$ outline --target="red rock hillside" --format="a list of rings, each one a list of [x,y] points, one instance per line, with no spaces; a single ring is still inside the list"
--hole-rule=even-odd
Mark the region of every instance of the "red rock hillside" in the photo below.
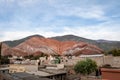
[[[34,55],[38,55],[42,53],[49,55],[75,55],[77,56],[81,54],[101,54],[104,52],[101,49],[94,45],[83,42],[67,41],[60,41],[48,38],[41,37],[35,36],[23,42],[15,47],[11,48],[5,44],[2,45],[2,55],[12,55],[23,56],[32,54]]]

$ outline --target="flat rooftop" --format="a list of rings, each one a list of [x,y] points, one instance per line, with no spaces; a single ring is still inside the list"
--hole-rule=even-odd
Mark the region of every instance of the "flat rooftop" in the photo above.
[[[34,71],[36,72],[32,71],[26,73],[37,75],[43,77],[47,77],[51,76],[58,75],[66,74],[66,71],[62,70],[58,70],[46,69],[42,69],[39,71]]]
[[[9,67],[4,67],[6,68],[0,68],[0,70],[9,70]]]
[[[32,74],[21,72],[19,73],[14,73],[10,74],[15,80],[19,79],[20,80],[20,79],[25,80],[51,80],[53,79],[43,78],[42,78],[38,76]]]

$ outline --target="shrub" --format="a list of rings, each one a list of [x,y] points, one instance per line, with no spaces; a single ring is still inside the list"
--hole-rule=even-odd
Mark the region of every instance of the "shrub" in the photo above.
[[[1,64],[9,64],[10,63],[10,59],[9,61],[8,56],[1,56]]]
[[[114,49],[110,51],[109,50],[108,54],[112,54],[114,56],[120,56],[120,49]]]
[[[93,72],[97,69],[97,65],[96,62],[90,59],[85,59],[87,60],[79,61],[78,61],[76,65],[75,64],[74,69],[76,73],[80,73],[84,75],[88,75]]]

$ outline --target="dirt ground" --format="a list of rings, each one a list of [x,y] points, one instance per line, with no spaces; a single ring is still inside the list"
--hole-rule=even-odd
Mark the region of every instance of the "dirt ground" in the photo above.
[[[81,80],[103,80],[100,78],[96,78],[95,76],[91,76],[87,77],[83,76],[82,75]]]

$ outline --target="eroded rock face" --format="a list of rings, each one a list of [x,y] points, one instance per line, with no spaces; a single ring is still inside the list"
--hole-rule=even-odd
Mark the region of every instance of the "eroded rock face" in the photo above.
[[[63,52],[64,55],[73,55],[77,56],[83,54],[87,55],[96,54],[102,54],[103,52],[101,49],[94,45],[89,44],[84,42],[80,42],[76,44],[72,47]]]
[[[7,45],[3,43],[2,46],[2,55],[12,55],[19,56],[23,56],[27,55],[27,52],[25,52],[18,48],[12,48]]]
[[[6,55],[10,54],[10,47],[7,45],[3,43],[2,44],[1,51],[1,55]]]
[[[89,44],[84,42],[68,41],[60,41],[53,39],[47,38],[36,36],[34,36],[18,45],[15,47],[11,48],[5,44],[3,44],[2,55],[10,55],[8,54],[22,56],[33,54],[36,55],[38,55],[42,53],[49,55],[75,55],[77,56],[81,54],[102,54],[103,51],[101,49],[94,45]]]

